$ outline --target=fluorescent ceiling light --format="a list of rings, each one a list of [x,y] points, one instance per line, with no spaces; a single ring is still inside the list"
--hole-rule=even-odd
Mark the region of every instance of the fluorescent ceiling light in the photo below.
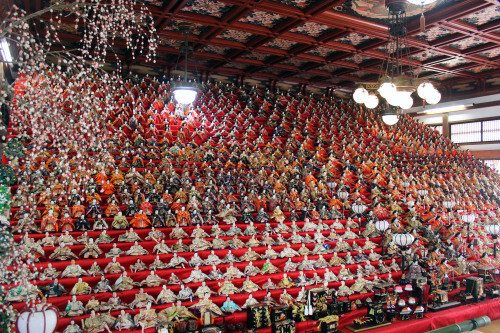
[[[451,112],[460,111],[466,110],[469,107],[474,105],[472,104],[464,105],[463,103],[462,105],[446,106],[448,107],[434,108],[425,110],[418,112],[419,114],[423,113],[428,114],[434,114]]]
[[[0,41],[0,51],[2,58],[4,62],[10,63],[12,62],[12,58],[7,41],[5,38]]]

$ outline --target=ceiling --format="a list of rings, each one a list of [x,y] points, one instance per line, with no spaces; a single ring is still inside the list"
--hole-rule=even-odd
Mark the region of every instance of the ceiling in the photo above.
[[[183,63],[179,56],[179,48],[184,37],[179,31],[179,25],[188,22],[194,28],[188,39],[194,50],[188,61],[188,68],[203,78],[214,77],[242,82],[252,80],[270,85],[282,83],[347,91],[352,90],[357,81],[377,80],[383,60],[388,57],[387,48],[388,33],[384,0],[150,0],[142,0],[152,13],[160,39],[156,63],[147,63],[145,57],[132,57],[119,42],[115,41],[116,51],[122,62],[124,74],[171,75],[176,68],[183,68]],[[408,29],[409,54],[417,75],[438,81],[444,96],[492,91],[500,88],[500,3],[496,0],[439,0],[425,8],[427,30],[422,34],[419,29],[420,7],[409,8]],[[75,29],[73,17],[67,16],[62,24],[59,36],[62,44],[75,46],[81,38],[81,29]],[[50,1],[24,0],[18,4],[30,13],[42,8]],[[111,60],[109,66],[115,65]]]

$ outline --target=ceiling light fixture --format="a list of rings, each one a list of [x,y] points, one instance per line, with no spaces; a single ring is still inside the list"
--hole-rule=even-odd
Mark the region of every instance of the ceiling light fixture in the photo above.
[[[190,31],[188,26],[181,26],[181,32],[185,34],[185,41],[184,45],[181,49],[184,53],[184,66],[185,64],[184,73],[184,77],[183,81],[180,81],[173,84],[172,90],[176,101],[181,104],[190,104],[194,102],[199,91],[198,86],[195,82],[187,81],[187,65],[188,55],[191,51],[188,44],[188,35]]]
[[[418,114],[423,114],[421,113],[428,114],[435,114],[452,112],[461,111],[465,110],[470,107],[474,105],[473,104],[469,104],[465,105],[463,103],[462,105],[458,105],[443,107],[431,109],[429,109],[418,112]]]
[[[389,11],[389,39],[388,48],[389,58],[383,62],[381,74],[377,82],[361,82],[359,87],[354,91],[353,98],[357,104],[364,104],[368,108],[377,108],[379,99],[375,94],[376,92],[391,107],[396,108],[391,111],[390,118],[386,110],[383,115],[387,115],[386,119],[391,119],[390,124],[396,119],[399,109],[408,109],[412,107],[414,103],[412,95],[416,90],[419,97],[426,101],[427,104],[436,104],[441,100],[441,95],[431,82],[417,78],[413,69],[409,53],[409,47],[407,35],[406,18],[406,12],[408,3],[419,4],[423,6],[435,1],[425,0],[427,1],[416,0],[412,1],[404,0],[385,0],[385,4]]]
[[[381,116],[384,123],[390,126],[395,125],[399,120],[399,116],[396,108],[390,106],[385,110],[384,110]]]

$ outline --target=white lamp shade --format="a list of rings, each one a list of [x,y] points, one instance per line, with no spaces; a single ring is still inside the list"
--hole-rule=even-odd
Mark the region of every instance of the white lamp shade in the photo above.
[[[488,224],[486,225],[485,225],[484,229],[488,234],[492,235],[496,235],[500,234],[500,225],[498,224]]]
[[[388,221],[385,220],[375,221],[375,228],[380,232],[384,232],[388,229],[390,225]]]
[[[426,102],[431,105],[439,103],[439,102],[441,99],[441,94],[438,90],[434,89],[431,93],[426,94]]]
[[[372,94],[369,94],[366,99],[365,101],[365,105],[366,107],[371,109],[377,107],[379,102],[379,100],[377,96]]]
[[[412,107],[413,105],[413,99],[411,96],[412,92],[404,91],[398,93],[401,95],[400,100],[399,106],[403,109],[408,109]]]
[[[394,83],[390,82],[385,82],[381,84],[378,90],[379,94],[383,97],[387,99],[387,98],[395,95],[397,90],[396,86]]]
[[[185,104],[190,104],[195,100],[197,93],[197,91],[193,89],[185,88],[178,88],[180,89],[176,89],[173,91],[175,99],[178,103]]]
[[[340,199],[345,200],[348,198],[349,194],[349,192],[345,191],[340,191],[337,193]]]
[[[413,235],[409,233],[397,233],[395,234],[394,234],[392,239],[397,246],[404,247],[411,245],[415,239]]]
[[[420,84],[417,89],[417,92],[420,98],[425,99],[426,99],[427,94],[432,93],[435,89],[435,88],[432,83],[428,82],[424,82]]]
[[[409,187],[410,185],[411,184],[407,181],[403,181],[405,182],[402,182],[402,186],[405,188]]]
[[[38,304],[35,308],[27,308],[21,311],[17,320],[17,328],[20,333],[53,333],[57,325],[58,319],[58,312],[56,308]]]
[[[390,114],[386,115],[382,115],[382,119],[384,123],[390,126],[395,125],[398,121],[399,120],[398,115],[394,114]]]
[[[462,216],[462,221],[463,221],[468,224],[473,223],[475,221],[476,217],[474,214],[466,214]]]
[[[365,103],[366,100],[369,94],[367,90],[365,88],[361,87],[360,87],[356,89],[353,94],[353,98],[356,103]]]
[[[424,197],[428,194],[428,190],[424,189],[420,189],[416,192],[420,195],[418,196]]]
[[[357,214],[363,214],[364,212],[367,208],[364,204],[355,202],[357,203],[353,203],[351,209]]]
[[[450,200],[445,200],[447,201],[443,201],[443,206],[447,209],[452,209],[455,205],[456,203],[454,201]]]

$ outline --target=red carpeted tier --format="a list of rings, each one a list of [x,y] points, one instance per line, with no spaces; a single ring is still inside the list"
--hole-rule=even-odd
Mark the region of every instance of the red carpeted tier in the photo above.
[[[394,127],[385,126],[379,116],[346,100],[268,92],[263,89],[207,84],[193,106],[181,107],[173,102],[168,84],[147,80],[135,85],[130,82],[116,88],[114,110],[106,121],[107,140],[96,143],[96,148],[83,152],[71,147],[63,151],[51,142],[37,142],[21,119],[12,119],[9,138],[18,138],[31,158],[10,159],[18,180],[11,188],[12,204],[10,225],[16,233],[15,242],[23,243],[35,262],[30,281],[13,282],[8,272],[24,268],[7,267],[2,282],[15,311],[24,307],[27,300],[50,291],[46,300],[60,310],[59,331],[78,332],[70,323],[71,319],[79,326],[95,309],[101,326],[105,314],[111,329],[118,330],[113,318],[130,315],[131,331],[153,322],[160,311],[173,307],[177,299],[195,315],[209,310],[218,315],[223,307],[225,323],[246,322],[245,307],[251,295],[255,300],[289,304],[304,304],[304,289],[320,287],[338,293],[338,300],[349,299],[357,308],[340,319],[341,327],[367,311],[362,300],[373,299],[376,283],[395,285],[401,276],[401,251],[392,240],[394,234],[405,230],[416,239],[408,248],[407,259],[418,257],[436,285],[450,275],[452,280],[462,280],[482,266],[499,267],[496,259],[491,257],[492,241],[482,225],[498,222],[498,175],[432,130],[404,115]],[[417,327],[419,332],[445,323],[441,316],[426,314],[424,320],[393,324],[393,328]],[[468,247],[462,214],[474,213],[477,217],[468,230],[472,241]],[[314,321],[296,322],[298,333],[318,326]],[[389,229],[383,234],[376,229],[376,221],[389,220]],[[451,311],[445,316],[466,319],[475,306],[470,306],[455,317]],[[457,203],[450,213],[441,204],[446,199]],[[187,318],[163,311],[165,321]],[[358,214],[354,205],[363,205],[366,210]],[[226,303],[227,294],[235,304]],[[143,310],[149,301],[152,310]]]

